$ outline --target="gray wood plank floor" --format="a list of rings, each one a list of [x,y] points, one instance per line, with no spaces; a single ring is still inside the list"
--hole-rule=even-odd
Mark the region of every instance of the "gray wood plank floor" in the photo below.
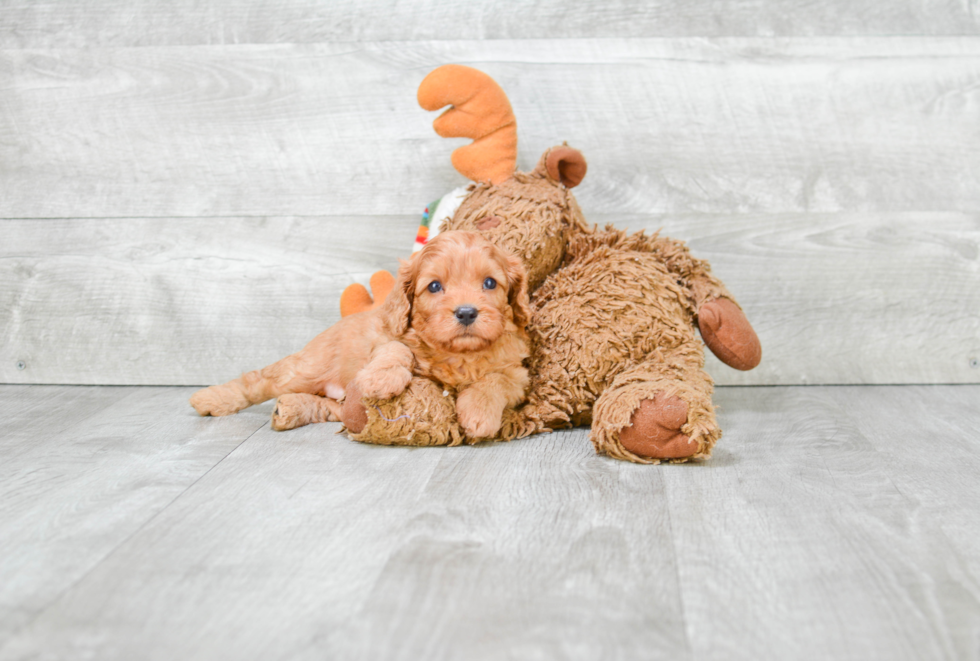
[[[269,404],[224,419],[201,419],[185,403],[192,389],[0,385],[0,659],[496,659],[503,658],[634,659],[976,659],[980,654],[980,386],[721,387],[715,396],[725,434],[711,461],[694,465],[639,467],[596,456],[582,429],[512,443],[448,449],[382,448],[351,443],[330,423],[279,434],[268,429]]]

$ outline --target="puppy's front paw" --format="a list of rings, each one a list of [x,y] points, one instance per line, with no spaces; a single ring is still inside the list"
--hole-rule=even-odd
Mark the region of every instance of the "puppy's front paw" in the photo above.
[[[364,397],[375,399],[388,399],[403,393],[412,379],[412,372],[403,366],[395,366],[390,368],[381,370],[360,372],[356,379],[358,388]]]
[[[190,403],[201,416],[223,416],[233,414],[249,406],[248,400],[239,392],[226,385],[213,386],[197,391],[190,399]]]
[[[492,438],[497,434],[501,427],[502,411],[497,409],[484,397],[473,390],[465,390],[459,394],[456,404],[457,419],[468,437],[475,439]]]

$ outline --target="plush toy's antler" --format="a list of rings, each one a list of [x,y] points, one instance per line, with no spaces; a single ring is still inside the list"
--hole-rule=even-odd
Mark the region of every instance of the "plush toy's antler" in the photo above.
[[[418,102],[426,110],[437,110],[447,105],[453,106],[434,121],[434,129],[441,137],[467,137],[475,139],[473,143],[457,149],[452,153],[452,164],[462,174],[475,182],[488,181],[496,185],[511,177],[516,168],[517,152],[516,120],[506,95],[497,83],[486,74],[470,67],[450,64],[442,66],[429,73],[418,88]]]

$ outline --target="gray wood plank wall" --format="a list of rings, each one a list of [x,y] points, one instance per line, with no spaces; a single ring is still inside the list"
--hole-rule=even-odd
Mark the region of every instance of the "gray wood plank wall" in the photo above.
[[[604,2],[571,3],[566,0],[499,0],[476,3],[453,0],[418,0],[410,3],[394,0],[232,0],[210,3],[199,0],[129,0],[90,0],[83,2],[25,0],[4,2],[5,29],[0,36],[2,48],[343,42],[381,40],[446,40],[658,37],[980,35],[980,7],[975,0],[834,0],[819,3],[802,0],[769,0],[763,3],[740,0],[608,0]]]
[[[423,205],[463,182],[448,160],[458,141],[441,140],[431,131],[432,116],[415,106],[415,88],[427,71],[449,61],[470,64],[491,73],[508,92],[519,120],[520,168],[531,168],[543,150],[566,139],[589,158],[589,175],[576,192],[588,219],[681,237],[729,284],[760,332],[766,354],[762,367],[743,375],[710,360],[709,369],[721,384],[980,382],[980,9],[975,2],[916,2],[634,3],[622,1],[588,9],[555,2],[477,5],[461,3],[325,3],[248,0],[216,4],[143,2],[0,3],[0,383],[199,384],[221,381],[294,351],[337,318],[338,293],[408,253]]]

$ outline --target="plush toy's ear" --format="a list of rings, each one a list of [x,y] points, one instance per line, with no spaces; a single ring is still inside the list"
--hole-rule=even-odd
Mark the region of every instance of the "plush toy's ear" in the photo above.
[[[587,163],[581,152],[565,145],[550,149],[545,156],[545,166],[548,176],[555,181],[559,181],[568,188],[572,188],[578,185],[585,177],[587,170]]]
[[[348,286],[341,295],[340,302],[341,317],[344,317],[364,311],[376,309],[381,306],[394,284],[394,278],[388,271],[378,271],[371,276],[369,284],[371,291],[370,295],[364,286],[357,283]]]
[[[422,108],[432,111],[448,105],[453,106],[434,121],[434,130],[442,137],[471,137],[475,142],[453,151],[452,161],[455,168],[472,181],[499,184],[512,176],[516,168],[517,154],[516,120],[506,95],[497,83],[485,73],[469,67],[451,64],[442,66],[429,73],[418,88],[418,102]]]
[[[410,261],[401,260],[399,270],[392,289],[381,306],[382,319],[387,331],[392,335],[397,337],[405,334],[409,328],[414,295],[414,290],[418,267],[418,259],[414,257]]]

